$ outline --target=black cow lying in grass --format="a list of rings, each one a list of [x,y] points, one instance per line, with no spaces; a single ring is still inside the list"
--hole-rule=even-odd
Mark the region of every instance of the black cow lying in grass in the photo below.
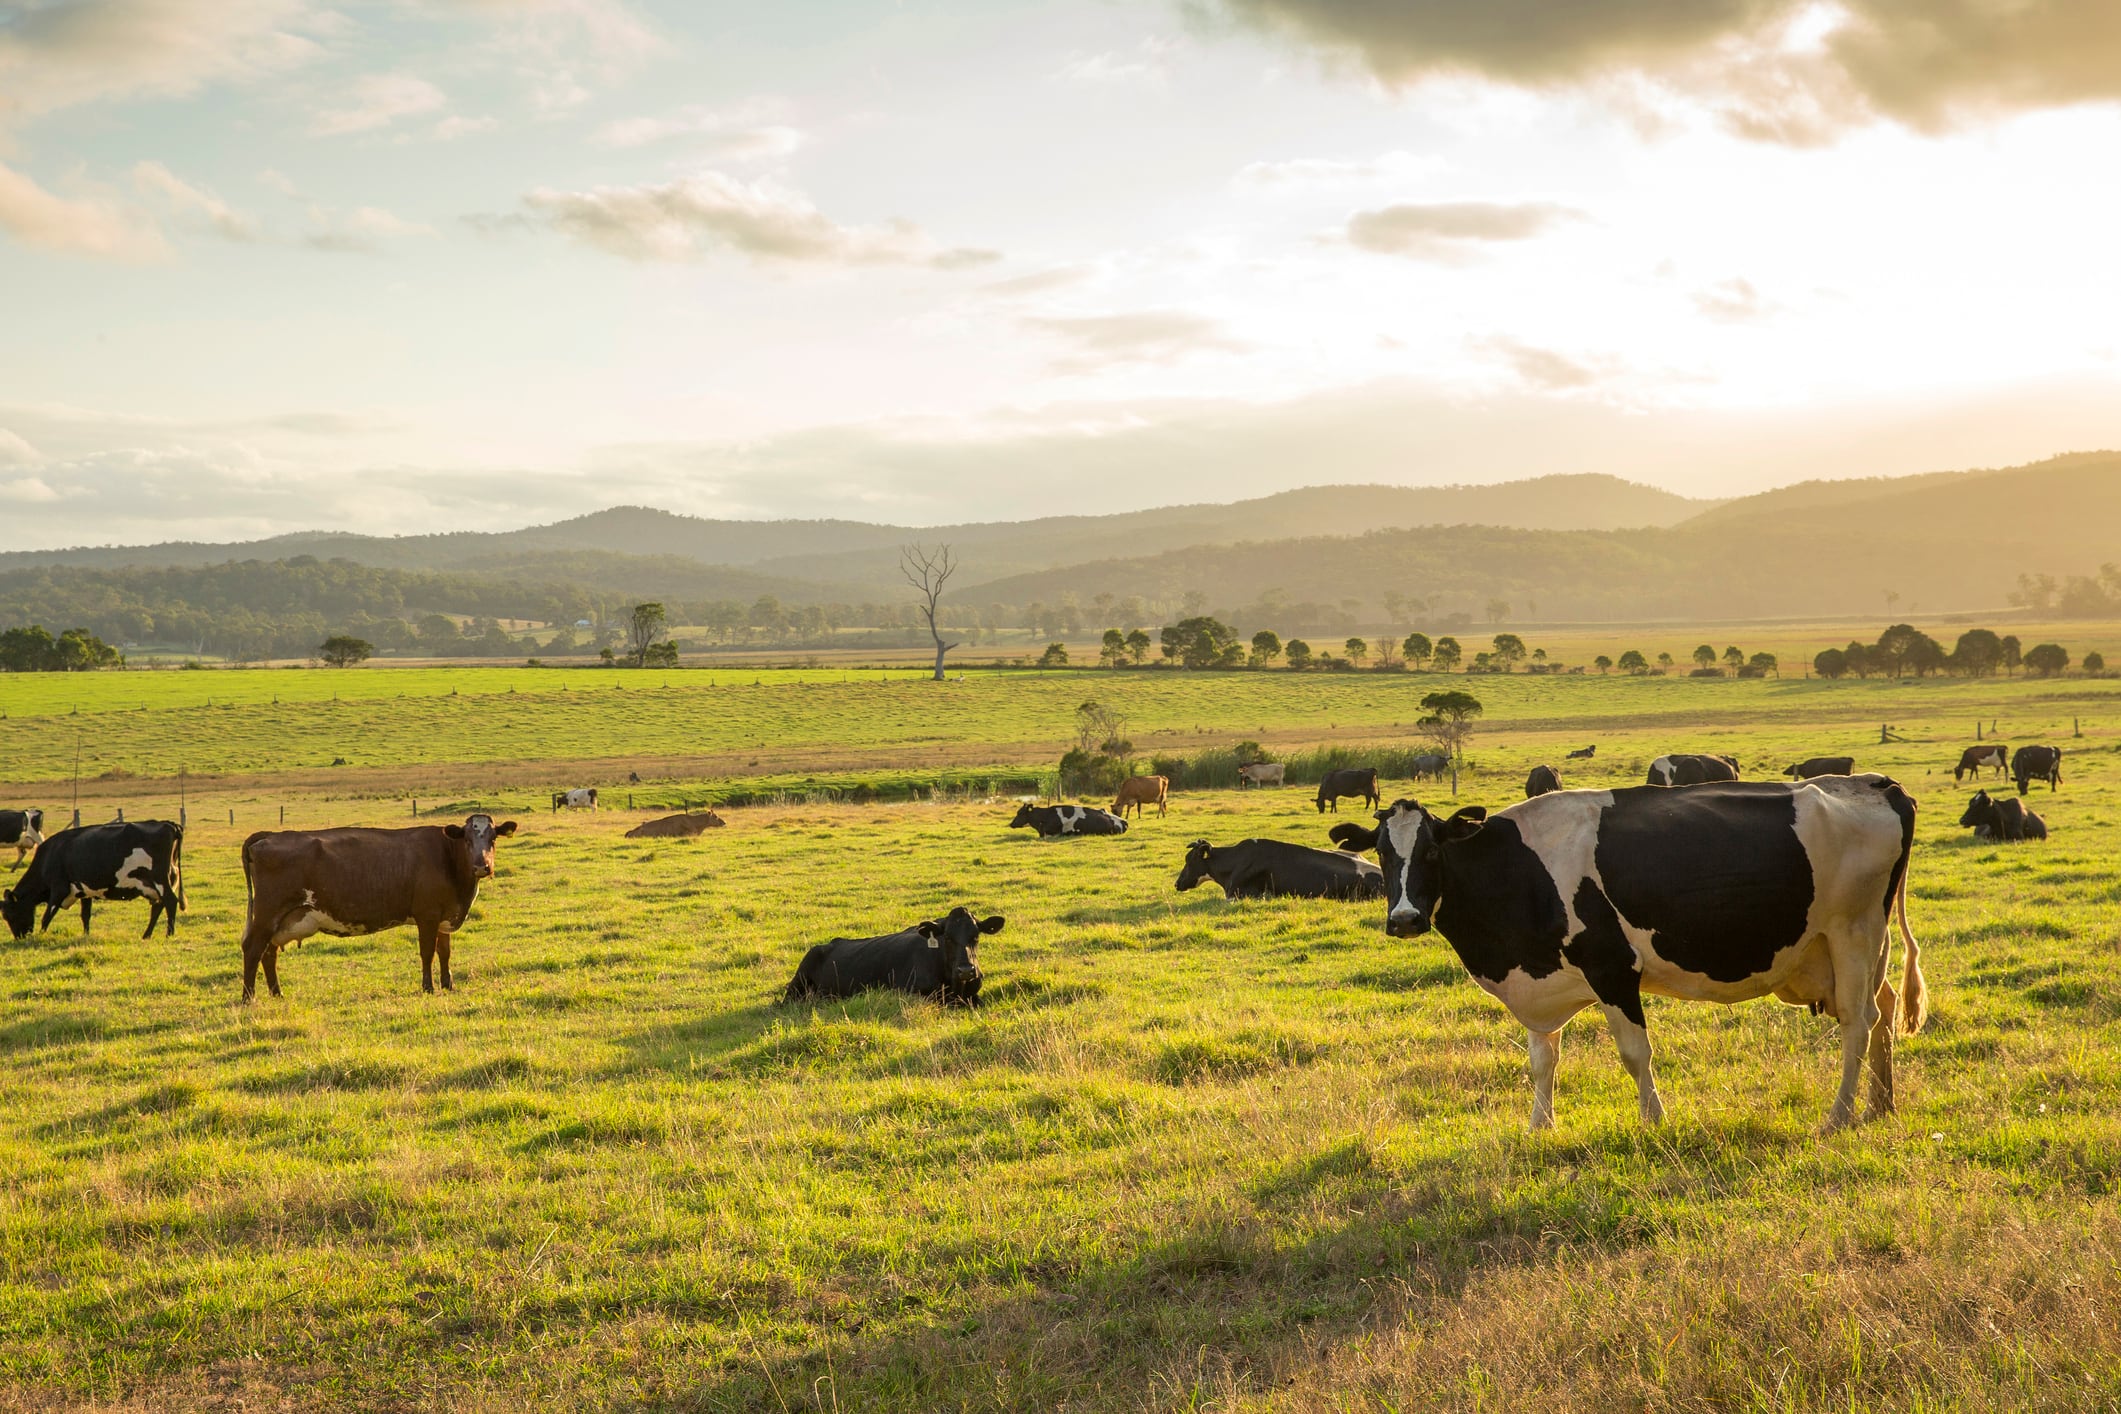
[[[1984,789],[1972,797],[1959,823],[1973,829],[1976,838],[2004,841],[2044,840],[2049,836],[2044,820],[2032,811],[2019,798],[2009,797],[1997,802]]]
[[[856,939],[840,938],[809,948],[786,990],[783,1002],[815,997],[848,997],[866,990],[888,989],[935,997],[943,1002],[976,1005],[983,975],[976,960],[979,936],[1001,932],[1006,922],[999,914],[976,921],[965,907],[954,907],[941,922],[927,920],[895,934]]]
[[[1028,803],[1022,805],[1008,828],[1032,828],[1042,839],[1080,835],[1116,835],[1125,833],[1128,827],[1127,820],[1106,810],[1080,805],[1035,806]]]
[[[1191,842],[1175,889],[1189,892],[1207,877],[1222,887],[1227,898],[1289,896],[1359,900],[1383,897],[1384,885],[1380,869],[1369,861],[1338,850],[1323,850],[1275,840],[1247,839],[1231,846],[1213,847],[1204,839]]]

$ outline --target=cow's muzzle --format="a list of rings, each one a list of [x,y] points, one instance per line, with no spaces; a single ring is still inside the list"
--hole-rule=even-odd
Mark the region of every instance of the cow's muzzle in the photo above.
[[[1396,938],[1414,938],[1422,936],[1428,932],[1431,926],[1427,915],[1416,911],[1409,911],[1388,913],[1385,928],[1388,936]]]

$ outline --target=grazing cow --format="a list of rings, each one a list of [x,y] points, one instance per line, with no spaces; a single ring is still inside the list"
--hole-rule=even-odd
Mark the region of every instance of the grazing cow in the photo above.
[[[1649,769],[1647,784],[1663,786],[1687,786],[1711,782],[1737,781],[1739,768],[1735,758],[1719,754],[1669,754],[1655,759]]]
[[[1168,778],[1162,775],[1132,776],[1121,783],[1111,809],[1123,820],[1129,805],[1134,809],[1136,816],[1140,818],[1144,803],[1158,804],[1160,818],[1166,814],[1169,784]]]
[[[1273,785],[1278,787],[1284,784],[1286,766],[1284,762],[1244,764],[1238,767],[1239,788],[1249,785],[1258,786]]]
[[[13,867],[17,869],[21,868],[25,859],[44,841],[42,830],[44,813],[39,807],[24,810],[0,810],[0,848],[11,844],[17,848],[17,857]]]
[[[152,906],[143,938],[150,936],[159,918],[165,924],[165,936],[173,935],[177,911],[188,906],[184,895],[181,864],[182,826],[168,821],[140,820],[62,830],[42,840],[21,879],[0,900],[0,912],[17,940],[29,934],[36,908],[43,904],[45,911],[37,930],[48,930],[57,912],[78,901],[84,934],[89,932],[93,902],[147,898]]]
[[[1825,1126],[1830,1132],[1851,1122],[1866,1055],[1870,1062],[1869,1114],[1875,1117],[1892,1109],[1891,1041],[1897,1006],[1909,1034],[1921,1026],[1927,999],[1917,944],[1906,922],[1905,882],[1915,825],[1915,801],[1886,776],[1826,776],[1807,782],[1712,783],[1684,790],[1644,788],[1554,793],[1489,814],[1476,806],[1439,819],[1409,799],[1380,812],[1368,842],[1378,850],[1386,878],[1388,935],[1417,938],[1435,924],[1482,988],[1499,999],[1528,1028],[1534,1129],[1553,1123],[1552,1085],[1561,1026],[1587,1005],[1600,1005],[1637,1089],[1641,1117],[1657,1123],[1664,1112],[1653,1079],[1642,994],[1733,1003],[1770,995],[1832,1015],[1843,1025],[1842,1081]],[[1896,906],[1906,962],[1899,996],[1887,978],[1891,918]]]
[[[1568,753],[1565,759],[1574,760],[1582,759],[1586,761],[1595,757],[1597,747],[1593,744],[1581,749]]]
[[[702,813],[687,813],[667,816],[645,822],[625,832],[624,838],[694,838],[711,828],[723,827],[726,822],[710,808]]]
[[[280,949],[320,932],[333,936],[359,936],[412,924],[418,931],[424,991],[434,992],[434,965],[439,958],[442,990],[452,990],[451,939],[466,921],[482,880],[492,877],[498,839],[516,833],[516,821],[495,824],[490,815],[475,812],[461,824],[390,829],[349,827],[314,831],[262,831],[249,836],[240,852],[250,901],[243,940],[243,999],[250,1001],[261,962],[271,996],[278,997],[277,958]]]
[[[2019,748],[2012,759],[2012,772],[2018,794],[2022,796],[2027,795],[2031,783],[2036,780],[2045,780],[2052,791],[2059,789],[2063,750],[2058,747],[2030,745]]]
[[[1991,798],[1985,789],[1972,798],[1959,824],[1973,829],[1975,837],[2003,841],[2045,840],[2049,835],[2044,820],[2032,811],[2017,797],[2007,797],[1999,802]]]
[[[554,793],[552,800],[552,807],[555,812],[563,806],[570,809],[588,808],[595,812],[598,808],[598,793],[596,788],[575,788]]]
[[[1852,756],[1811,758],[1786,768],[1782,774],[1793,779],[1806,780],[1825,775],[1853,775],[1855,761]]]
[[[1125,833],[1128,827],[1124,819],[1107,811],[1081,805],[1036,806],[1026,803],[1020,807],[1009,828],[1031,827],[1041,838],[1087,835],[1116,835]]]
[[[1983,767],[1993,766],[1998,776],[2002,776],[2006,770],[2007,748],[2002,742],[1991,743],[1966,747],[1954,771],[1955,784],[1968,774],[1978,777]]]
[[[891,989],[965,1005],[976,1005],[983,976],[977,961],[979,936],[999,933],[1006,923],[1000,914],[976,921],[967,909],[955,906],[942,921],[923,921],[899,933],[859,939],[838,938],[809,948],[782,997],[784,1003],[810,997],[847,997],[866,990]]]
[[[1232,846],[1213,847],[1204,839],[1191,842],[1175,886],[1178,891],[1192,891],[1205,876],[1222,887],[1227,898],[1285,896],[1357,900],[1382,897],[1384,883],[1379,867],[1355,855],[1338,850],[1323,850],[1271,839],[1245,839]]]
[[[1381,797],[1377,787],[1377,771],[1373,768],[1347,768],[1326,772],[1318,787],[1316,801],[1318,813],[1324,813],[1330,801],[1337,813],[1337,799],[1344,797],[1362,797],[1372,808],[1380,803]]]
[[[1428,778],[1441,779],[1449,770],[1450,758],[1440,753],[1427,753],[1415,756],[1410,763],[1410,774],[1413,780]]]
[[[1528,777],[1525,789],[1527,799],[1563,789],[1558,772],[1549,765],[1541,764],[1533,768]]]

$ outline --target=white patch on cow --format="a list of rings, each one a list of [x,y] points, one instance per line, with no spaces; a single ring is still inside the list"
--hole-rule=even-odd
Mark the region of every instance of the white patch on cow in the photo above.
[[[1060,824],[1060,834],[1065,835],[1076,833],[1087,812],[1083,807],[1062,806],[1057,808],[1057,813]]]
[[[134,848],[120,864],[114,873],[113,883],[107,886],[94,886],[75,881],[69,884],[67,897],[61,903],[69,903],[82,898],[103,899],[132,891],[152,901],[161,900],[161,889],[152,882],[153,861],[145,849]]]
[[[1419,836],[1423,820],[1420,814],[1410,811],[1396,811],[1385,823],[1384,827],[1389,837],[1394,851],[1400,860],[1399,898],[1389,911],[1389,917],[1400,918],[1419,916],[1409,899],[1409,884],[1413,862],[1420,847]]]
[[[1566,922],[1565,942],[1584,930],[1575,908],[1575,894],[1586,877],[1604,891],[1594,858],[1602,812],[1613,803],[1611,791],[1555,792],[1515,804],[1491,816],[1488,828],[1504,818],[1513,822],[1527,847],[1539,858],[1562,900]],[[1561,970],[1536,979],[1516,968],[1493,985],[1475,978],[1532,1030],[1553,1031],[1596,997],[1582,973],[1565,960]],[[1635,950],[1637,970],[1642,970],[1646,938],[1622,920],[1623,932]]]
[[[1660,756],[1651,763],[1650,772],[1652,776],[1660,778],[1651,783],[1669,786],[1673,781],[1675,773],[1670,756]]]

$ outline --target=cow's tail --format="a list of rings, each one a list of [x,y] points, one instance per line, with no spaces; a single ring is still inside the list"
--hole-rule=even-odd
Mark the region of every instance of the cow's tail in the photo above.
[[[1926,1019],[1927,1005],[1926,982],[1921,968],[1919,945],[1908,924],[1906,906],[1907,870],[1903,865],[1896,900],[1896,916],[1905,955],[1903,982],[1900,999],[1901,1029],[1904,1034],[1914,1034],[1920,1030]]]

